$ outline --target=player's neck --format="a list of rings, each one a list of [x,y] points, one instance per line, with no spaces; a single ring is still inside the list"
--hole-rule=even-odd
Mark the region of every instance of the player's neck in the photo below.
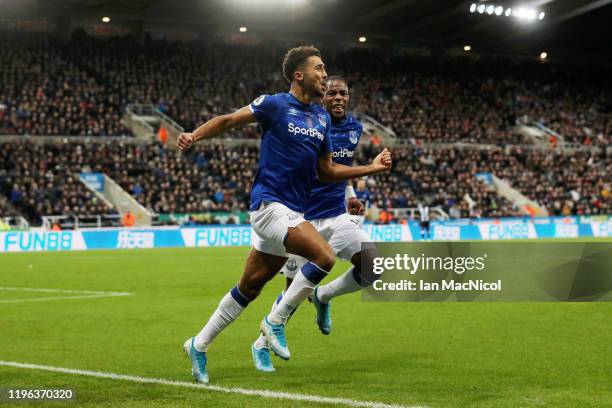
[[[347,118],[346,115],[339,118],[335,117],[330,115],[332,120],[332,123],[336,125],[344,123]]]
[[[299,86],[296,86],[292,84],[289,93],[290,93],[299,101],[305,104],[311,104],[315,98],[316,97],[305,92],[303,88]]]

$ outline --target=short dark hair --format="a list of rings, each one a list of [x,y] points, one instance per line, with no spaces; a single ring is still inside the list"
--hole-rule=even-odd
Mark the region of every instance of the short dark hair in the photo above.
[[[328,76],[325,81],[326,84],[336,81],[342,82],[348,86],[349,84],[347,80],[344,77],[336,75],[334,76]]]
[[[282,66],[284,78],[290,83],[292,82],[294,73],[297,71],[299,66],[306,61],[309,57],[316,56],[321,57],[321,53],[317,48],[312,45],[302,45],[288,50],[284,57]]]

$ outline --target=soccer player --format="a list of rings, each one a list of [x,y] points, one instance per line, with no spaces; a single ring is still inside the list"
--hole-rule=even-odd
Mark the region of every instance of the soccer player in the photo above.
[[[418,207],[420,220],[421,234],[421,239],[426,240],[430,239],[430,227],[429,206],[422,206],[419,202]]]
[[[359,227],[358,215],[350,215],[347,211],[357,214],[363,213],[363,205],[356,199],[353,189],[344,181],[334,183],[316,183],[311,191],[304,218],[310,222],[328,242],[338,257],[352,262],[353,266],[341,276],[328,284],[316,287],[311,297],[317,310],[317,323],[322,333],[327,334],[331,333],[330,300],[335,297],[360,290],[362,286],[360,271],[362,256],[362,243],[369,241],[368,235]],[[349,91],[347,81],[340,77],[328,77],[326,90],[322,101],[325,108],[331,117],[332,123],[330,133],[333,150],[332,156],[335,163],[351,166],[363,129],[361,123],[347,113],[349,98]],[[270,350],[265,336],[261,334],[251,347],[252,355],[255,366],[258,370],[268,372],[275,370],[270,357]],[[282,270],[287,280],[287,290],[291,287],[292,281],[298,271],[308,260],[292,254]],[[272,312],[283,299],[284,291],[272,306]],[[376,256],[369,248],[363,256]]]
[[[285,337],[284,320],[298,304],[306,298],[334,265],[335,255],[332,249],[311,224],[303,218],[304,209],[316,176],[327,182],[347,180],[388,170],[391,165],[391,155],[386,149],[368,165],[356,167],[346,166],[332,162],[331,141],[329,137],[330,115],[312,100],[324,96],[326,73],[319,50],[312,46],[302,46],[288,50],[283,60],[283,75],[291,85],[289,92],[260,96],[250,104],[233,113],[215,117],[198,127],[194,132],[181,134],[178,139],[178,149],[187,150],[195,142],[216,136],[232,128],[249,123],[260,122],[262,133],[258,170],[252,186],[250,205],[250,219],[253,230],[253,247],[249,254],[240,282],[224,296],[208,321],[198,334],[184,342],[183,349],[192,362],[192,374],[196,382],[208,383],[207,351],[214,339],[257,297],[264,286],[283,267],[289,252],[299,255],[309,260],[297,274],[292,285],[283,298],[285,304],[276,308],[277,315],[264,318],[262,329],[275,353],[287,360],[290,356]]]

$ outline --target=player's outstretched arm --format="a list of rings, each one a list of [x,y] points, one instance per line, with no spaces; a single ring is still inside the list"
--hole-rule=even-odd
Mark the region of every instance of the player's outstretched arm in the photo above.
[[[179,135],[178,142],[178,146],[181,151],[186,150],[190,148],[192,144],[202,139],[210,138],[218,135],[237,126],[255,122],[256,120],[248,105],[230,114],[222,115],[213,118],[200,126],[194,131],[191,133],[183,133]]]
[[[370,175],[390,170],[392,164],[391,153],[385,148],[370,164],[363,166],[347,166],[333,162],[331,153],[320,156],[318,164],[318,175],[321,182],[329,183],[352,179]]]

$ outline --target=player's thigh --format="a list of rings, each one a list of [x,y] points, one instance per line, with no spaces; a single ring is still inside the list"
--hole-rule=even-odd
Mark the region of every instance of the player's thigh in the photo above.
[[[329,220],[334,232],[329,239],[329,243],[339,258],[350,261],[358,267],[359,263],[354,263],[355,255],[361,253],[363,248],[368,248],[374,245],[368,245],[370,239],[366,232],[361,228],[357,216],[346,213]]]
[[[308,260],[300,256],[291,254],[281,270],[281,273],[284,274],[287,279],[293,280],[295,276],[304,264],[308,262]]]
[[[301,214],[294,211],[282,204],[273,202],[275,203],[262,203],[259,209],[250,213],[250,219],[253,231],[252,240],[253,247],[259,251],[269,254],[284,257],[288,256],[285,244],[289,229],[297,226],[305,221]]]
[[[273,278],[283,266],[287,259],[286,257],[265,253],[253,248],[249,253],[243,274],[240,280],[239,286],[244,295],[252,299],[256,297],[267,282]]]
[[[335,255],[332,249],[325,239],[318,232],[313,225],[308,222],[304,222],[289,230],[286,241],[286,248],[288,252],[298,255],[314,263],[318,266],[329,271],[335,262]]]

